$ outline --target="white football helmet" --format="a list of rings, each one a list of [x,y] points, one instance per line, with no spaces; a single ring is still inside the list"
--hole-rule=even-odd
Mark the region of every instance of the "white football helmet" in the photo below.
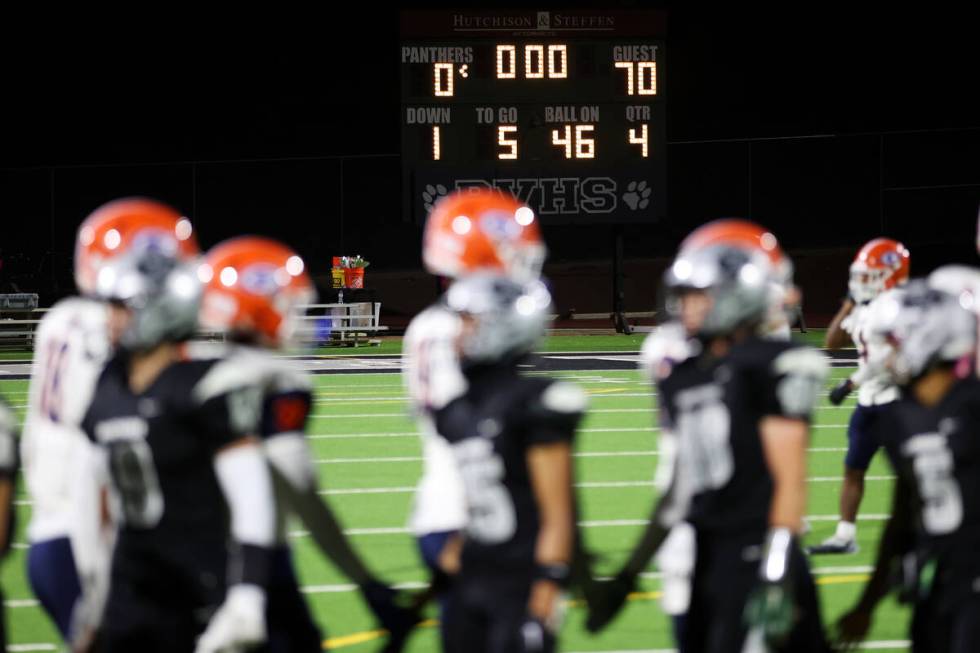
[[[937,364],[955,362],[974,353],[977,340],[977,321],[972,304],[965,305],[965,295],[955,295],[933,288],[924,280],[915,280],[903,288],[897,288],[885,293],[869,305],[869,326],[872,337],[882,339],[891,346],[891,353],[881,363],[886,373],[899,385],[907,385]]]

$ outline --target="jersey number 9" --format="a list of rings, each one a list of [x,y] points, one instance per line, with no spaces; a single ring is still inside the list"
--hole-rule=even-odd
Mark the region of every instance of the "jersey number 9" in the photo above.
[[[149,445],[142,440],[112,442],[109,446],[109,463],[112,476],[119,495],[125,523],[131,527],[145,529],[154,528],[159,522],[164,512],[164,504]]]

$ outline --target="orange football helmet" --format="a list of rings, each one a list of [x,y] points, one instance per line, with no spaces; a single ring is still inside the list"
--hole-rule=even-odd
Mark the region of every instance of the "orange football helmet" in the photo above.
[[[433,207],[426,222],[423,240],[423,261],[428,271],[441,276],[456,278],[480,271],[498,272],[520,282],[538,278],[546,253],[536,215],[531,209],[512,195],[496,189],[477,188],[457,190],[442,199]]]
[[[667,290],[665,312],[682,323],[691,335],[713,336],[730,332],[743,324],[756,324],[760,331],[785,331],[788,324],[784,315],[792,288],[792,262],[783,252],[775,236],[765,229],[751,222],[735,219],[721,219],[706,224],[692,232],[681,244],[676,258],[663,277]],[[699,310],[685,313],[683,295],[691,288],[706,293],[711,301]]]
[[[162,255],[177,261],[189,260],[199,255],[200,251],[191,222],[168,205],[147,198],[123,198],[104,204],[88,216],[79,227],[76,238],[74,268],[76,286],[82,295],[97,295],[98,274],[104,264],[124,256],[137,255],[143,251],[157,251]]]
[[[725,245],[759,251],[763,253],[769,258],[776,281],[782,283],[788,283],[792,276],[792,263],[783,251],[775,235],[761,226],[746,220],[731,218],[725,218],[712,221],[700,227],[687,236],[681,244],[678,256],[690,250],[716,245]]]
[[[850,267],[849,292],[856,303],[866,303],[872,300],[882,292],[908,281],[910,272],[910,252],[904,245],[896,240],[880,237],[868,242],[860,249]]]
[[[205,256],[197,274],[205,287],[200,318],[202,326],[230,333],[258,338],[261,344],[273,347],[284,347],[299,328],[300,307],[315,301],[315,289],[302,258],[290,248],[274,240],[255,236],[242,236],[225,241],[212,248]]]

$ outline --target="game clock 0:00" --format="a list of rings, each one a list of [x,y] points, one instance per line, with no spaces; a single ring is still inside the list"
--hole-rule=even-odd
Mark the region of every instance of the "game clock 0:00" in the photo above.
[[[550,12],[485,13],[445,12],[407,12],[402,15],[403,37],[400,52],[402,104],[402,155],[407,214],[420,221],[436,198],[454,188],[488,185],[506,189],[530,204],[546,223],[617,223],[655,220],[665,208],[664,48],[661,12]]]

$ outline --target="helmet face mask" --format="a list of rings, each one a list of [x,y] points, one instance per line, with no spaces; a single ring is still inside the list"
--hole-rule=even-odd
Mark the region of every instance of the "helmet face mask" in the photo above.
[[[316,338],[315,320],[305,315],[306,306],[316,301],[316,292],[302,258],[291,249],[272,239],[244,235],[221,243],[210,250],[198,270],[198,275],[205,287],[201,316],[202,326],[228,335],[234,340],[270,348],[289,349],[312,345]]]
[[[121,335],[119,344],[126,349],[137,351],[149,349],[163,342],[177,342],[189,339],[193,335],[198,323],[198,316],[202,294],[202,288],[192,263],[175,266],[160,283],[149,285],[148,292],[123,302],[133,310],[129,325]]]
[[[977,335],[976,317],[965,305],[960,297],[929,287],[925,281],[917,280],[902,288],[889,290],[871,303],[869,323],[872,338],[888,346],[880,348],[885,352],[879,361],[868,361],[883,371],[898,385],[907,386],[939,364],[951,364],[971,355],[975,351]]]
[[[765,256],[744,248],[722,244],[718,244],[681,253],[665,274],[665,284],[668,290],[668,313],[681,320],[690,335],[713,337],[729,334],[742,326],[761,321],[770,307],[772,268]]]
[[[864,245],[858,252],[849,269],[849,279],[848,288],[850,296],[856,303],[863,304],[870,302],[886,290],[908,282],[910,266],[910,253],[900,242],[886,238],[875,238]]]
[[[887,289],[886,284],[891,272],[883,269],[871,269],[865,264],[857,262],[851,265],[848,288],[851,296],[856,303],[863,304],[870,302]]]
[[[121,347],[134,351],[148,350],[165,341],[177,341],[189,338],[196,327],[201,288],[194,272],[194,263],[199,252],[190,221],[170,207],[155,201],[141,198],[128,198],[111,202],[96,209],[80,226],[76,240],[75,264],[76,282],[82,294],[125,307],[125,311],[115,311],[113,331]]]
[[[461,316],[463,325],[459,343],[461,359],[465,365],[504,363],[515,360],[529,353],[544,335],[548,323],[551,298],[543,283],[539,281],[521,284],[500,275],[475,274],[455,282],[446,293],[444,300],[447,308]]]

